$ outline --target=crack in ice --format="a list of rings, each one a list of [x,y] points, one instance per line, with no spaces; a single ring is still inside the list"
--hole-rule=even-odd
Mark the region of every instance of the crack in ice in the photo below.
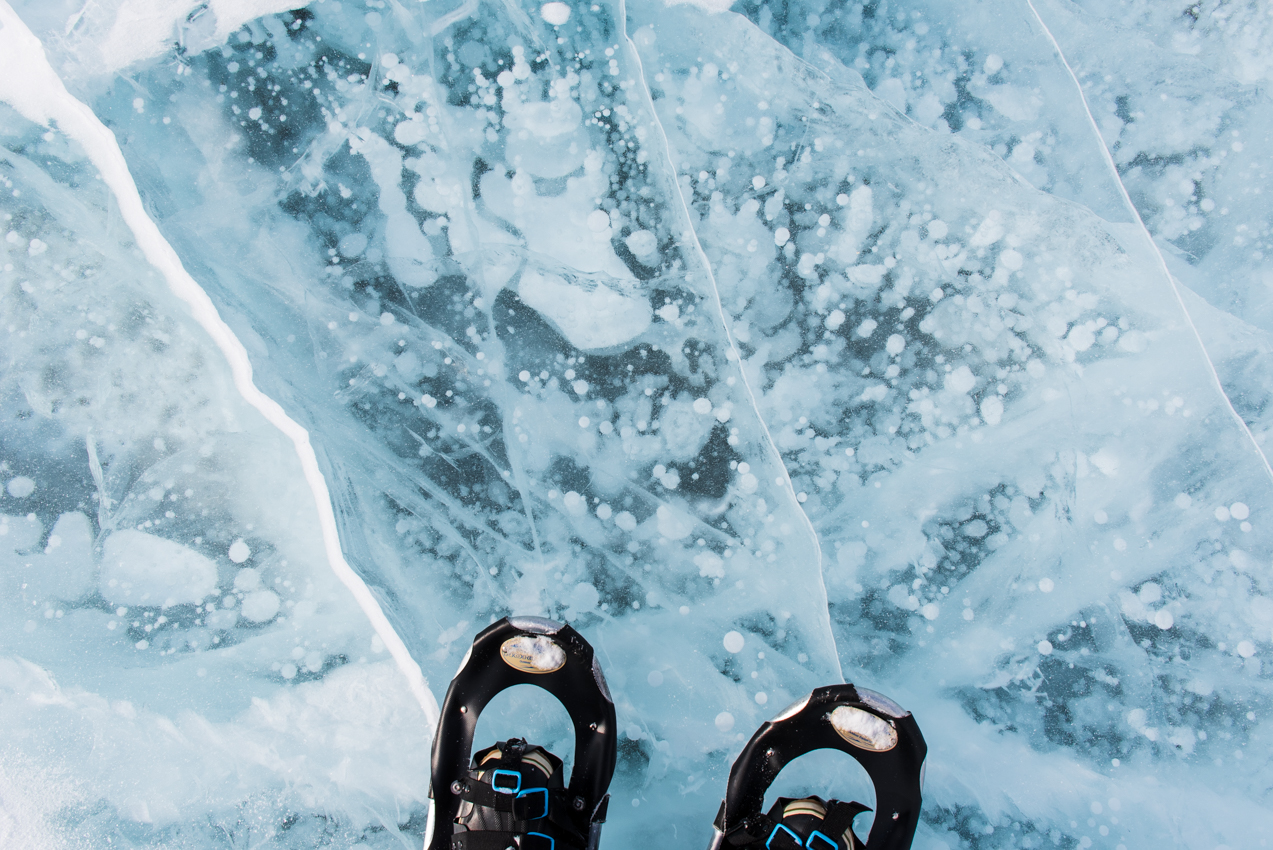
[[[1104,161],[1117,186],[1124,205],[1134,218],[1136,224],[1146,240],[1165,277],[1203,356],[1210,377],[1230,413],[1261,460],[1268,476],[1273,481],[1273,467],[1257,441],[1248,424],[1236,410],[1221,381],[1217,370],[1178,288],[1176,280],[1170,271],[1163,255],[1130,196],[1096,122],[1080,82],[1057,40],[1033,4],[1032,0],[1024,0],[1048,39],[1074,85],[1085,114],[1098,144]]]
[[[821,624],[831,645],[836,674],[844,681],[843,670],[830,621],[829,599],[822,564],[821,543],[816,529],[798,500],[785,462],[760,411],[757,398],[742,366],[742,356],[734,340],[711,265],[693,227],[691,214],[679,181],[674,178],[671,182],[686,228],[684,235],[690,238],[693,250],[698,256],[706,272],[718,318],[729,348],[729,359],[738,364],[740,380],[765,440],[783,474],[783,485],[796,508],[812,541],[817,563],[822,616]],[[672,174],[676,175],[676,167],[671,155],[671,143],[657,114],[639,53],[627,29],[626,0],[619,0],[619,13],[623,37],[637,70],[637,78],[666,162]]]
[[[407,680],[410,689],[432,726],[438,718],[438,703],[425,685],[423,674],[369,589],[343,557],[331,496],[306,430],[254,384],[247,350],[219,314],[208,295],[185,269],[178,255],[148,215],[115,136],[84,103],[73,96],[50,65],[41,43],[5,0],[0,0],[0,98],[34,123],[55,128],[81,145],[113,196],[124,219],[146,259],[163,275],[173,293],[190,308],[192,316],[208,334],[231,366],[235,387],[247,403],[292,441],[315,502],[329,566],[353,596]]]

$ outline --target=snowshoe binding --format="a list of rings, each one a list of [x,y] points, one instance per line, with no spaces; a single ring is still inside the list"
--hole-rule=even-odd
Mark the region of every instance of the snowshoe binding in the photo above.
[[[478,634],[446,693],[432,750],[431,803],[423,850],[597,850],[608,804],[607,790],[616,765],[616,710],[592,648],[572,627],[536,617],[504,618]],[[520,738],[498,743],[470,757],[478,716],[493,697],[505,689],[520,684],[538,685],[558,699],[571,715],[575,739],[574,764],[568,784],[564,780],[562,759]]]
[[[767,723],[756,732],[732,766],[726,796],[716,817],[711,850],[909,850],[918,823],[926,745],[912,714],[880,694],[846,684],[820,688]],[[865,844],[852,829],[853,818],[869,808],[857,802],[827,801],[815,796],[799,799],[779,798],[767,813],[762,813],[765,793],[782,769],[795,758],[817,749],[837,749],[851,756],[867,771],[875,790],[878,811]]]

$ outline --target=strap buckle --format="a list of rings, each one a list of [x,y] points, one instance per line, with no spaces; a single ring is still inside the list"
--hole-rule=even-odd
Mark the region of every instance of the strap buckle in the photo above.
[[[541,787],[522,790],[517,793],[514,808],[514,814],[520,820],[538,820],[548,816],[549,808],[549,789]],[[532,802],[538,802],[538,809],[529,807]],[[523,806],[523,801],[527,802]]]
[[[490,784],[494,791],[501,794],[516,795],[521,791],[522,775],[517,771],[497,768],[492,772]]]
[[[785,850],[784,846],[788,842],[780,840],[777,849],[772,846],[775,839],[781,839],[785,836],[799,848],[804,848],[804,841],[790,828],[778,822],[774,827],[767,839],[765,843],[766,850]]]

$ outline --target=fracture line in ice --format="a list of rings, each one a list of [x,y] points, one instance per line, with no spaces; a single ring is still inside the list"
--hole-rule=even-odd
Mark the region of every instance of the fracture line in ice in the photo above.
[[[1135,219],[1173,293],[1202,353],[1213,383],[1226,405],[1230,413],[1260,458],[1269,477],[1273,480],[1273,467],[1258,443],[1246,422],[1236,410],[1220,379],[1217,371],[1176,283],[1158,246],[1131,199],[1092,113],[1081,84],[1057,40],[1033,4],[1032,0],[1026,0],[1027,5],[1050,42],[1072,81],[1106,165],[1116,183],[1124,203]]]
[[[245,400],[293,442],[307,482],[314,496],[329,565],[358,603],[404,675],[431,724],[436,722],[439,710],[435,699],[426,687],[422,672],[367,587],[343,558],[331,498],[306,430],[286,414],[280,405],[256,388],[246,349],[222,319],[208,295],[185,270],[177,254],[144,209],[140,195],[114,135],[86,105],[71,94],[49,63],[41,43],[5,0],[0,0],[0,98],[29,120],[43,126],[55,125],[63,133],[80,144],[113,194],[125,221],[148,261],[163,274],[174,294],[189,306],[193,315],[229,361],[236,387]]]
[[[805,526],[807,533],[812,540],[817,561],[817,572],[821,597],[821,623],[834,649],[835,639],[830,620],[829,599],[822,567],[821,545],[816,529],[797,499],[790,475],[761,413],[757,399],[744,370],[739,368],[739,377],[768,446],[783,472],[783,483]],[[692,241],[693,249],[700,259],[712,291],[715,308],[729,348],[729,359],[741,365],[742,356],[733,339],[713,270],[691,222],[692,218],[679,181],[672,179],[673,191],[682,212],[681,220],[687,225],[685,233]],[[659,139],[664,157],[673,175],[677,172],[671,154],[671,143],[656,112],[639,53],[627,30],[626,0],[619,0],[619,13],[624,39],[636,68],[646,106]],[[843,682],[843,673],[837,649],[833,654],[837,674]]]

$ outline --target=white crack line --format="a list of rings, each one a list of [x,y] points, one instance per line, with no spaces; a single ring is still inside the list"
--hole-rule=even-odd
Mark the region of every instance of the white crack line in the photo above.
[[[1236,410],[1222,383],[1207,349],[1162,254],[1129,195],[1092,113],[1081,84],[1058,42],[1044,21],[1031,0],[1024,0],[1052,45],[1073,83],[1105,162],[1116,183],[1126,207],[1130,211],[1154,254],[1203,356],[1213,382],[1233,418],[1261,460],[1269,478],[1273,480],[1273,467],[1258,443],[1246,422]]]
[[[247,351],[218,313],[210,297],[182,266],[180,258],[148,215],[115,136],[84,103],[73,96],[50,65],[40,42],[5,0],[0,0],[0,97],[30,121],[47,127],[54,123],[59,131],[80,144],[112,193],[123,217],[147,260],[163,275],[173,293],[190,307],[193,317],[214,341],[230,365],[235,386],[247,403],[292,441],[316,505],[329,566],[353,596],[405,677],[412,693],[424,711],[430,725],[436,725],[439,717],[438,703],[427,687],[422,672],[370,591],[343,557],[331,497],[306,430],[287,415],[281,406],[255,387]]]
[[[818,533],[797,498],[791,478],[782,456],[760,411],[758,401],[742,367],[742,356],[733,339],[713,270],[692,223],[692,219],[679,182],[675,177],[677,170],[672,158],[670,140],[658,116],[646,79],[639,53],[627,30],[626,0],[619,0],[619,13],[623,36],[636,67],[636,76],[640,83],[646,106],[662,143],[663,155],[673,177],[672,182],[686,228],[685,233],[691,238],[693,249],[701,261],[711,287],[716,309],[733,361],[738,364],[738,374],[757,421],[783,475],[783,483],[813,543],[822,605],[821,624],[831,644],[835,674],[844,682],[843,671],[835,638],[830,619],[829,600],[822,564],[822,552]]]

